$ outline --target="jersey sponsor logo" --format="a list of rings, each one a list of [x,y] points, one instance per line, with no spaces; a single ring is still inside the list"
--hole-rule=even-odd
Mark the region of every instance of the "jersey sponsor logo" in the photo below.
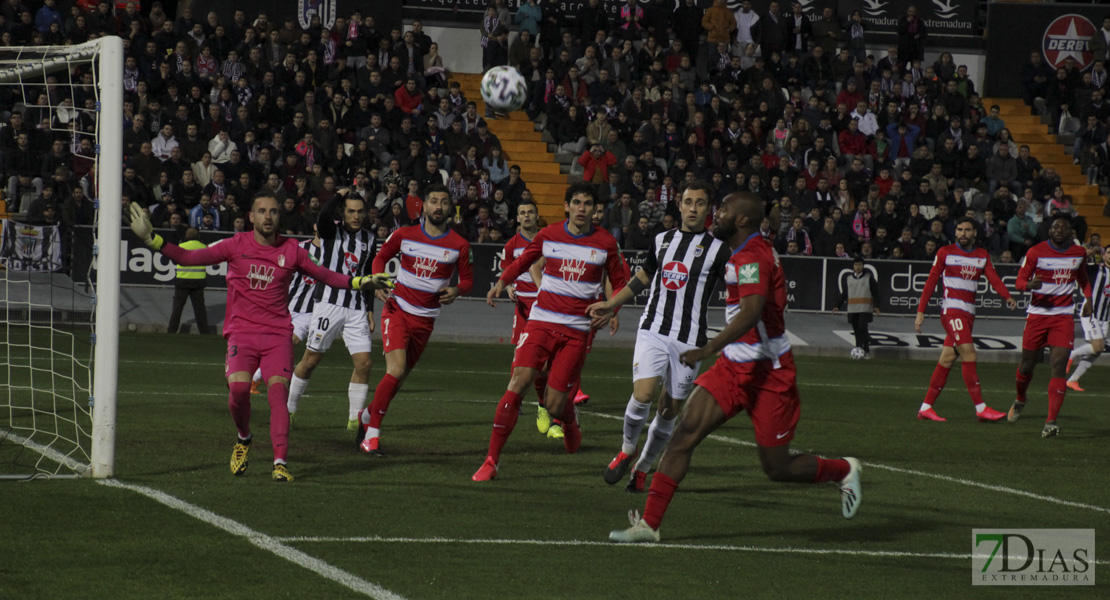
[[[740,266],[737,271],[737,283],[738,285],[758,283],[760,279],[759,268],[759,263],[750,263],[745,265]]]
[[[433,258],[418,256],[414,258],[413,268],[418,278],[431,278],[438,266],[439,261]]]
[[[304,284],[309,287],[314,286],[316,282],[315,279],[308,277],[302,276]]]
[[[265,290],[274,278],[274,267],[251,264],[247,276],[250,283],[250,289],[256,289]]]
[[[1047,62],[1054,69],[1064,67],[1066,58],[1074,58],[1077,70],[1082,71],[1092,64],[1094,56],[1090,49],[1090,40],[1096,34],[1101,35],[1093,24],[1086,17],[1076,14],[1067,14],[1057,18],[1048,25],[1044,32],[1042,42],[1042,49]]]
[[[1070,283],[1073,271],[1070,269],[1053,269],[1051,277],[1052,281],[1057,284],[1061,284]]]
[[[666,264],[663,269],[661,274],[663,287],[669,290],[674,291],[682,289],[686,284],[689,277],[689,272],[686,266],[680,262],[675,261]]]
[[[979,275],[979,269],[974,266],[967,265],[960,267],[960,277],[964,279],[971,280],[978,279]]]
[[[560,277],[564,280],[570,282],[579,282],[586,272],[588,264],[587,261],[572,259],[562,259],[560,267]]]
[[[357,273],[358,263],[359,265],[359,259],[357,255],[353,253],[349,252],[344,252],[344,265],[349,273]]]

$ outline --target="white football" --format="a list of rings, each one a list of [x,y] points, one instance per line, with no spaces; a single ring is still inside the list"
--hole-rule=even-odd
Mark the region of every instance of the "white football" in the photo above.
[[[850,351],[850,355],[852,359],[859,360],[864,359],[866,355],[864,351],[861,347],[855,347]]]
[[[480,87],[481,94],[484,101],[489,107],[498,112],[507,113],[520,109],[527,100],[527,85],[524,78],[517,69],[507,66],[498,66],[492,68],[484,74]]]

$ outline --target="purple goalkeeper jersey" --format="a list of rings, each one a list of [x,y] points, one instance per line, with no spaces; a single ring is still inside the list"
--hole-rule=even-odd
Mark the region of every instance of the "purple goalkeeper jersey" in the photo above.
[[[277,235],[274,246],[262,245],[255,240],[254,232],[243,232],[202,249],[186,250],[167,242],[160,251],[180,266],[204,266],[228,262],[227,282],[228,290],[224,330],[225,339],[236,333],[279,333],[287,336],[292,334],[291,318],[288,309],[288,288],[294,274],[298,272],[332,287],[349,288],[351,278],[317,265],[311,259],[308,252],[293,239]]]

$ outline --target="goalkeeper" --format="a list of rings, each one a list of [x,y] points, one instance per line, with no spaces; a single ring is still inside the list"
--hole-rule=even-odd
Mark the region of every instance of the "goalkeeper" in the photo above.
[[[277,234],[280,205],[272,194],[264,192],[254,196],[249,217],[253,229],[203,249],[185,250],[154,235],[148,214],[135,204],[131,205],[131,229],[137,237],[152,249],[159,250],[178,265],[199,266],[228,262],[228,292],[224,331],[228,346],[225,371],[229,389],[229,407],[238,432],[230,463],[232,473],[239,476],[246,471],[252,438],[250,426],[250,393],[252,372],[260,366],[268,387],[268,400],[271,408],[270,431],[274,455],[273,480],[281,482],[294,480],[286,465],[289,423],[287,406],[289,381],[293,368],[292,326],[287,304],[287,292],[291,278],[298,272],[332,287],[359,290],[392,288],[392,281],[385,275],[348,277],[314,264],[306,250],[298,245],[296,240]]]

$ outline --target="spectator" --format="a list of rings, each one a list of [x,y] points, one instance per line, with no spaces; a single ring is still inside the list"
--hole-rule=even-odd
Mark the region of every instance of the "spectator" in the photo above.
[[[603,149],[600,145],[594,145],[580,156],[576,163],[582,168],[582,174],[583,180],[589,182],[597,184],[608,180],[610,169],[617,165],[617,160],[613,153]]]

